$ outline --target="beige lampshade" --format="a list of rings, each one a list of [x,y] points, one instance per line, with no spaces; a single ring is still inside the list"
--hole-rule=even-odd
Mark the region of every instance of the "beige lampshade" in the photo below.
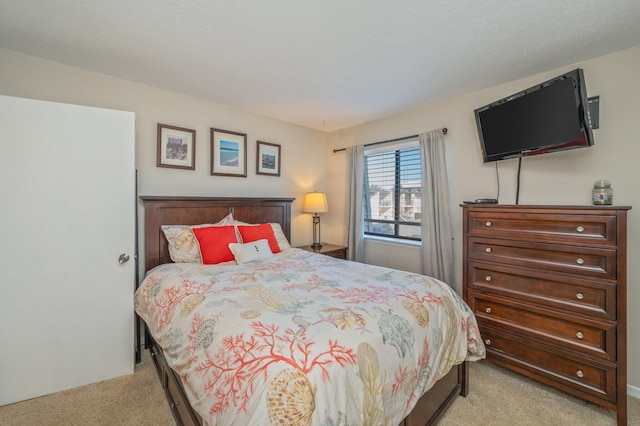
[[[306,194],[303,207],[303,212],[308,213],[321,213],[328,212],[328,205],[325,193],[317,192],[311,192]]]

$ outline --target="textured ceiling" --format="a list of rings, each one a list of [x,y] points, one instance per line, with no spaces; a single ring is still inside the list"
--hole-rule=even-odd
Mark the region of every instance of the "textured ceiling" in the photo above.
[[[640,44],[640,0],[388,0],[275,0],[269,1],[247,0],[0,0],[0,47],[92,71],[191,95],[316,129],[331,131],[420,107],[449,98]]]

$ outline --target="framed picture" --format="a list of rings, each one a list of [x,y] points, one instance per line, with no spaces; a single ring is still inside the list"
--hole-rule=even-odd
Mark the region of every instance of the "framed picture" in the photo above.
[[[247,173],[246,161],[247,157],[247,134],[211,128],[211,175],[246,177]]]
[[[157,128],[157,167],[177,168],[182,169],[195,170],[195,151],[196,131],[194,130],[158,123]]]
[[[256,174],[261,175],[276,176],[280,176],[281,152],[281,145],[261,141],[257,141],[256,170]]]

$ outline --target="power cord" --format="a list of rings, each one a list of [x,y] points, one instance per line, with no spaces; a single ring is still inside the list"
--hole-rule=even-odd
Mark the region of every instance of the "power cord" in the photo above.
[[[517,180],[516,199],[515,204],[518,205],[519,201],[520,181],[521,167],[522,161],[522,157],[519,157],[518,162],[517,176]]]
[[[495,161],[496,176],[497,186],[497,191],[496,200],[498,200],[499,202],[500,190],[500,183],[498,167],[498,161]]]

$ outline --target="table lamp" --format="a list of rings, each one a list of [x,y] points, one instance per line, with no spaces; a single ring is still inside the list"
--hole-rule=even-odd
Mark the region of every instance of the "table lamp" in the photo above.
[[[313,244],[310,246],[314,249],[319,249],[322,247],[320,237],[320,220],[318,213],[328,212],[328,206],[325,193],[317,192],[311,192],[306,194],[303,207],[303,213],[313,213]]]

